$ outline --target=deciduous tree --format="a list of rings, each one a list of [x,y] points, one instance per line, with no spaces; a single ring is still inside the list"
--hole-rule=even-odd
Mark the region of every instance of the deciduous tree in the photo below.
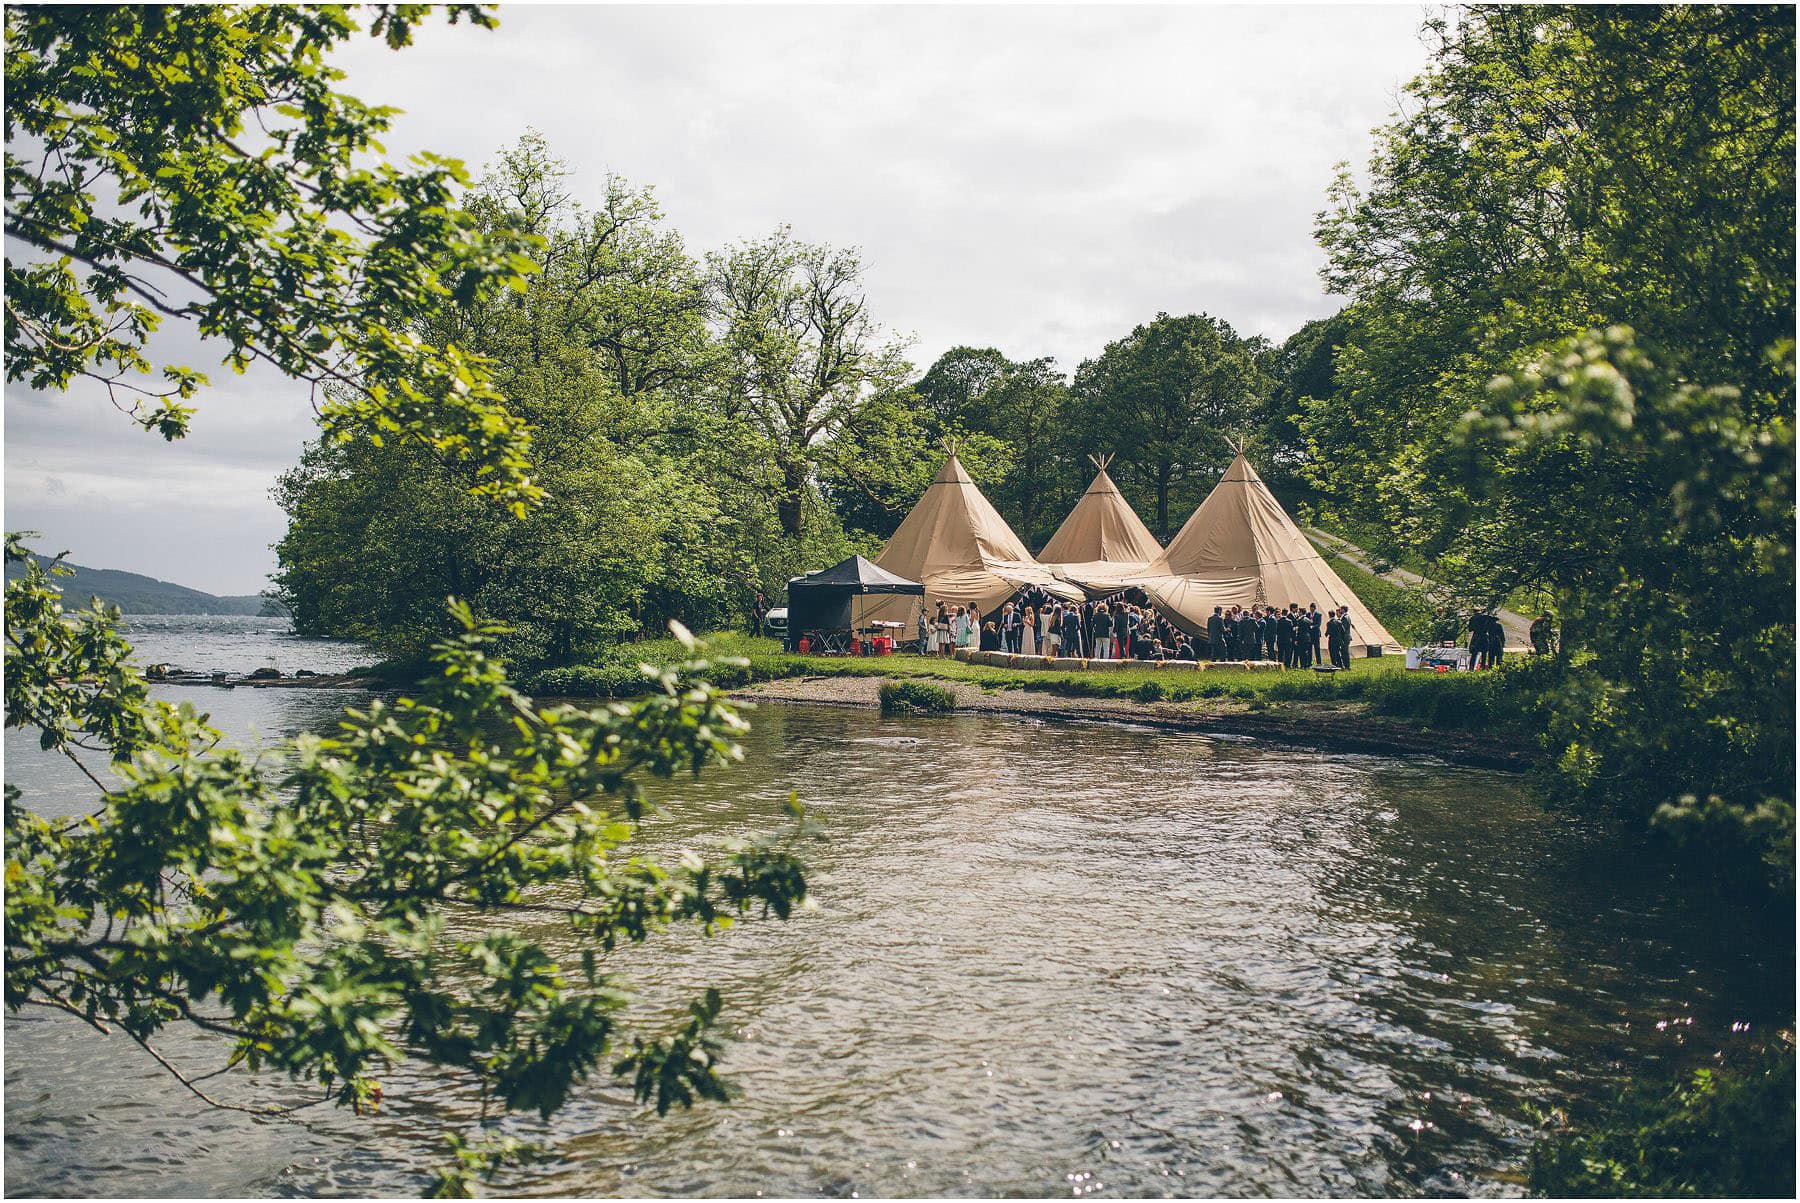
[[[858,253],[799,241],[784,227],[764,240],[740,244],[709,258],[719,333],[728,359],[727,414],[754,422],[774,464],[777,511],[783,531],[790,536],[802,535],[814,468],[814,448],[818,441],[847,422],[884,391],[899,387],[908,371],[902,342],[885,337],[869,313]]]
[[[1154,322],[1140,326],[1079,367],[1074,377],[1071,427],[1096,450],[1114,451],[1118,468],[1113,474],[1123,491],[1149,503],[1150,524],[1161,539],[1167,539],[1186,514],[1176,503],[1199,502],[1198,489],[1209,488],[1232,458],[1228,439],[1248,434],[1271,385],[1262,365],[1266,349],[1260,339],[1242,339],[1225,321],[1203,314],[1174,317],[1160,313]]]
[[[645,701],[593,710],[539,706],[513,689],[489,645],[504,632],[459,603],[418,695],[348,713],[342,730],[253,758],[229,746],[194,709],[153,700],[108,609],[67,612],[43,565],[9,535],[5,557],[23,569],[5,588],[5,721],[76,764],[95,791],[89,815],[46,819],[6,784],[5,990],[8,1007],[49,1007],[137,1044],[199,1099],[267,1115],[334,1101],[364,1111],[381,1103],[380,1072],[402,1056],[469,1078],[481,1102],[549,1114],[595,1072],[621,1074],[658,1110],[724,1096],[711,1030],[723,1000],[708,990],[672,1030],[631,1035],[622,1025],[621,953],[672,923],[716,931],[748,912],[785,916],[806,894],[802,867],[782,845],[752,840],[667,867],[624,852],[647,809],[642,781],[734,760],[741,720],[705,680],[704,660],[658,675]],[[520,415],[503,403],[485,363],[426,333],[479,315],[490,338],[533,340],[541,331],[517,237],[532,224],[485,222],[449,203],[461,169],[429,157],[413,172],[360,162],[391,115],[334,92],[326,52],[356,31],[364,14],[337,8],[9,8],[6,13],[8,231],[37,255],[6,264],[8,371],[42,389],[105,386],[137,420],[174,438],[185,430],[199,374],[169,366],[163,391],[145,388],[147,337],[162,316],[189,319],[239,367],[257,359],[318,386],[330,451],[414,457],[429,491],[384,497],[377,476],[325,472],[372,521],[397,502],[444,505],[443,545],[543,507]],[[634,327],[586,322],[518,367],[520,405],[609,427],[627,387],[593,366],[598,357],[640,384],[660,360]],[[460,1193],[518,1150],[452,1136],[453,1159],[434,1189]],[[158,1051],[178,1027],[216,1042],[221,1071],[196,1078]],[[235,1066],[290,1074],[293,1096],[252,1102],[226,1100]],[[642,285],[669,265],[668,245],[588,232],[552,250],[633,245],[662,265],[629,280]],[[367,9],[371,32],[403,47],[423,5]],[[545,405],[551,387],[587,378],[587,408]],[[586,263],[557,258],[547,292],[582,278]],[[450,917],[474,920],[479,936],[451,937]],[[497,282],[523,298],[508,310],[492,302]],[[552,940],[532,915],[566,923]],[[382,547],[400,563],[421,547]],[[572,488],[555,506],[591,502]],[[610,268],[587,285],[618,287]]]

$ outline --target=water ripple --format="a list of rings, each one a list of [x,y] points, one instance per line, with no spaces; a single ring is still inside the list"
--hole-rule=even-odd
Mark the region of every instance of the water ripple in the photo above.
[[[763,826],[796,788],[829,835],[810,851],[818,910],[788,924],[745,924],[719,940],[672,932],[628,962],[631,982],[651,1012],[670,1013],[707,982],[722,986],[734,1103],[658,1120],[612,1083],[593,1083],[547,1126],[514,1116],[503,1129],[547,1143],[549,1160],[503,1179],[496,1194],[1171,1197],[1200,1195],[1513,1194],[1529,1131],[1524,1104],[1606,1094],[1627,1070],[1684,1054],[1679,1039],[1730,1040],[1734,1023],[1775,1021],[1793,987],[1792,960],[1677,902],[1679,888],[1540,812],[1512,781],[1440,764],[1318,754],[1167,732],[975,718],[888,720],[863,711],[760,706],[744,768],[672,788],[646,842],[661,854]],[[463,1095],[404,1066],[391,1077],[382,1115],[274,1123],[191,1108],[139,1061],[59,1017],[7,1017],[6,1189],[29,1194],[385,1194],[415,1191],[438,1155],[434,1136]],[[279,732],[328,722],[327,709],[262,693],[221,718]]]

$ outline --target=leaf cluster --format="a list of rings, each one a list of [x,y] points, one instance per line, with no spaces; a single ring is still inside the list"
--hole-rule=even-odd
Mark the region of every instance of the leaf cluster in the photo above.
[[[713,1029],[722,1001],[709,991],[678,1029],[649,1037],[625,1032],[618,956],[673,923],[718,933],[749,913],[787,917],[806,896],[806,877],[785,836],[746,839],[666,865],[631,850],[632,837],[653,810],[646,783],[736,761],[744,721],[707,680],[697,643],[678,629],[690,656],[656,671],[646,694],[629,704],[540,706],[515,690],[486,646],[501,632],[453,603],[462,633],[434,650],[431,675],[414,696],[348,711],[335,735],[298,737],[276,757],[255,760],[224,744],[202,715],[152,699],[106,611],[65,614],[47,572],[30,557],[6,591],[6,725],[36,729],[46,746],[107,758],[94,771],[98,807],[86,817],[59,822],[25,807],[7,787],[6,997],[9,1007],[48,1006],[134,1040],[199,1098],[222,1105],[200,1083],[230,1067],[277,1070],[310,1087],[300,1102],[239,1107],[272,1114],[329,1100],[362,1111],[380,1106],[382,1070],[409,1056],[468,1075],[486,1103],[548,1115],[597,1070],[624,1076],[658,1111],[724,1096]],[[224,1045],[220,1070],[187,1077],[157,1052],[158,1036],[181,1025]]]
[[[453,199],[466,177],[456,161],[421,154],[408,169],[373,160],[395,112],[342,94],[328,53],[363,29],[398,49],[432,10],[423,4],[370,7],[272,6],[14,6],[6,12],[6,378],[57,391],[90,380],[139,424],[172,440],[185,434],[206,376],[188,365],[155,363],[149,340],[167,319],[191,325],[204,341],[222,344],[224,364],[241,373],[256,361],[311,384],[327,437],[407,440],[478,475],[477,490],[521,511],[541,497],[528,469],[529,429],[505,405],[485,363],[454,345],[422,340],[415,323],[443,305],[525,285],[526,241],[483,233]],[[439,12],[486,26],[493,18],[476,5],[453,5]]]

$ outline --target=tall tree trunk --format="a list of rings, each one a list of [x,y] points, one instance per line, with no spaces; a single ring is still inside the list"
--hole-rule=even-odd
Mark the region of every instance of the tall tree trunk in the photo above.
[[[782,491],[777,500],[777,512],[782,531],[789,537],[798,538],[804,531],[804,501],[808,475],[806,462],[802,459],[784,457],[781,467],[783,475]]]

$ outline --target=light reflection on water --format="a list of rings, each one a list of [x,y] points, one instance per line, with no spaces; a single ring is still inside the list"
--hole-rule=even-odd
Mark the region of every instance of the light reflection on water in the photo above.
[[[809,852],[819,910],[787,923],[746,923],[722,939],[675,932],[624,962],[649,1011],[668,1013],[709,982],[724,989],[734,1103],[657,1120],[610,1083],[591,1085],[547,1126],[514,1118],[505,1129],[547,1142],[551,1160],[503,1179],[494,1193],[680,1195],[1185,1195],[1509,1193],[1529,1135],[1524,1102],[1603,1093],[1626,1072],[1779,1019],[1793,988],[1792,962],[1703,913],[1673,907],[1674,882],[1546,817],[1512,780],[1435,763],[1325,755],[1108,726],[965,717],[895,720],[864,711],[766,706],[756,712],[745,766],[676,786],[646,842],[664,855],[771,824],[794,788],[828,830]],[[406,1193],[418,1190],[457,1086],[391,1074],[386,1110],[372,1121],[323,1112],[298,1123],[209,1112],[180,1098],[137,1055],[57,1017],[7,1017],[6,1187],[10,1193]],[[232,730],[324,729],[345,694],[238,690],[201,699]],[[53,769],[8,738],[8,778],[51,786]]]

